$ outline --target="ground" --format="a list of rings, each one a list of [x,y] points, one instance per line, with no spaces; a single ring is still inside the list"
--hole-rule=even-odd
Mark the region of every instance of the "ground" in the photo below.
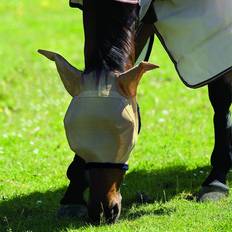
[[[1,0],[0,11],[1,24],[0,31],[0,161],[0,232],[19,231],[47,232],[56,231],[123,231],[159,231],[166,232],[179,231],[231,231],[232,197],[217,203],[198,204],[194,199],[194,194],[199,188],[210,168],[209,160],[213,144],[213,126],[212,121],[213,113],[208,100],[206,87],[195,90],[188,89],[179,79],[169,58],[156,40],[150,60],[162,67],[145,75],[139,87],[138,98],[141,110],[142,122],[142,129],[138,142],[129,162],[130,167],[121,190],[123,197],[123,210],[120,220],[116,225],[108,226],[93,227],[83,222],[75,220],[57,220],[55,215],[59,205],[59,201],[68,183],[65,175],[66,169],[73,157],[66,140],[63,127],[63,116],[71,99],[65,91],[56,73],[54,64],[36,53],[37,48],[49,49],[59,52],[69,59],[76,67],[83,68],[83,41],[82,18],[81,13],[68,7],[68,1],[55,0],[13,1]],[[137,197],[138,192],[144,192],[151,198],[149,204],[139,204]]]

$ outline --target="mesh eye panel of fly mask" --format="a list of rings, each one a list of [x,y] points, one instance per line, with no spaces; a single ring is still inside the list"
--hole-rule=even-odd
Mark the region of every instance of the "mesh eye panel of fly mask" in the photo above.
[[[127,162],[129,158],[129,155],[133,148],[137,139],[138,131],[138,115],[136,101],[134,98],[127,98],[122,96],[117,89],[116,77],[113,72],[108,73],[102,72],[97,74],[95,70],[82,76],[81,90],[79,95],[73,98],[66,113],[64,121],[65,129],[70,148],[87,162],[87,164],[95,163],[106,164],[118,164],[124,166]]]

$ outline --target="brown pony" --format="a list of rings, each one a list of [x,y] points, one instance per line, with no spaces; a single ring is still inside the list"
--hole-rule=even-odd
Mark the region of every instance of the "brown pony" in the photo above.
[[[83,3],[83,17],[85,36],[85,69],[83,73],[72,66],[61,56],[56,53],[40,50],[41,54],[56,62],[57,68],[64,84],[69,93],[74,97],[79,95],[83,88],[86,89],[85,83],[95,82],[95,89],[100,87],[100,83],[106,83],[105,86],[110,83],[106,76],[113,74],[116,85],[111,85],[111,87],[126,99],[131,99],[130,105],[133,105],[133,114],[138,116],[136,104],[136,93],[138,85],[143,73],[156,67],[156,66],[143,62],[134,67],[135,61],[143,48],[148,37],[155,33],[154,22],[146,24],[139,28],[138,21],[138,16],[139,12],[137,4],[131,4],[108,0],[102,0],[100,4],[97,0],[85,0]],[[119,189],[125,173],[126,162],[107,162],[106,156],[101,162],[89,162],[80,152],[76,152],[74,160],[69,167],[67,173],[70,183],[66,192],[61,202],[61,207],[58,213],[61,216],[71,215],[80,217],[86,213],[88,206],[88,213],[92,222],[99,223],[101,213],[103,213],[108,223],[112,223],[116,221],[120,214],[121,208],[121,197]],[[208,84],[209,98],[214,110],[215,145],[211,157],[212,170],[204,182],[198,198],[199,201],[212,200],[217,200],[227,195],[229,190],[226,184],[227,175],[231,167],[232,147],[232,127],[230,111],[229,109],[232,101],[232,91],[231,82],[232,72],[221,75],[216,81],[213,81]],[[88,203],[84,201],[83,193],[89,186],[90,192]],[[93,109],[88,108],[89,112]]]
[[[61,202],[62,207],[59,212],[61,216],[71,209],[72,213],[78,216],[84,215],[87,208],[89,217],[93,223],[99,224],[102,212],[105,217],[107,223],[114,223],[118,218],[121,211],[121,199],[120,188],[127,166],[127,161],[135,139],[138,133],[139,115],[136,98],[137,87],[144,72],[158,67],[145,61],[134,67],[136,57],[135,42],[139,10],[138,4],[104,0],[100,3],[96,0],[85,0],[83,6],[83,17],[85,37],[85,68],[83,72],[70,65],[60,54],[44,50],[39,50],[40,53],[56,63],[58,71],[66,89],[72,95],[73,99],[65,118],[66,132],[70,146],[76,154],[74,161],[70,166],[67,173],[70,180],[70,184]],[[89,187],[90,192],[87,204],[84,199],[84,191]],[[115,98],[120,98],[118,105],[114,103],[113,108],[108,103]],[[99,94],[104,97],[99,98]]]

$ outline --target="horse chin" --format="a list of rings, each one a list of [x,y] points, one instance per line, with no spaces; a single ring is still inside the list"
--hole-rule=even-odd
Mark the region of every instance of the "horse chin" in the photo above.
[[[109,224],[116,222],[120,215],[121,211],[121,202],[122,198],[119,189],[125,173],[125,171],[118,169],[106,169],[100,168],[98,169],[90,169],[89,171],[90,189],[90,193],[88,207],[88,212],[91,223],[98,225],[103,221]]]

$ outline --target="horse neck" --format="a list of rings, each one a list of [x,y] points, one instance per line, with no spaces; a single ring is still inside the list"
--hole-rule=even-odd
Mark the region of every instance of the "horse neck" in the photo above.
[[[85,36],[85,66],[87,71],[92,70],[107,70],[115,72],[123,72],[129,69],[134,65],[135,55],[135,25],[138,18],[138,8],[133,4],[128,4],[105,0],[104,3],[104,7],[96,0],[86,0],[84,4],[84,17],[83,17]]]
[[[135,62],[135,41],[134,36],[135,35],[130,32],[127,38],[123,38],[125,39],[121,41],[116,40],[112,41],[106,37],[98,47],[96,44],[96,49],[92,53],[90,56],[88,51],[85,52],[85,57],[89,57],[86,59],[85,66],[86,66],[85,70],[86,72],[90,72],[94,70],[96,70],[99,72],[103,71],[104,72],[112,72],[119,73],[124,72],[133,67],[133,66]],[[104,44],[110,44],[110,48],[106,47],[104,47]],[[88,48],[85,49],[88,50]]]
[[[133,32],[126,32],[124,27],[121,32],[125,34],[124,40],[120,41],[116,40],[111,41],[108,38],[104,38],[103,44],[108,44],[111,42],[111,50],[110,48],[106,54],[105,50],[108,50],[101,46],[97,47],[94,53],[89,58],[89,62],[86,66],[84,73],[83,82],[83,89],[88,90],[103,91],[111,89],[113,91],[117,91],[116,79],[119,74],[126,71],[131,68],[132,68],[135,62],[135,37]]]
[[[103,69],[101,70],[93,70],[89,72],[85,72],[82,78],[81,88],[81,92],[91,92],[100,96],[104,95],[108,96],[111,95],[111,92],[118,92],[116,80],[116,75],[114,72]]]

